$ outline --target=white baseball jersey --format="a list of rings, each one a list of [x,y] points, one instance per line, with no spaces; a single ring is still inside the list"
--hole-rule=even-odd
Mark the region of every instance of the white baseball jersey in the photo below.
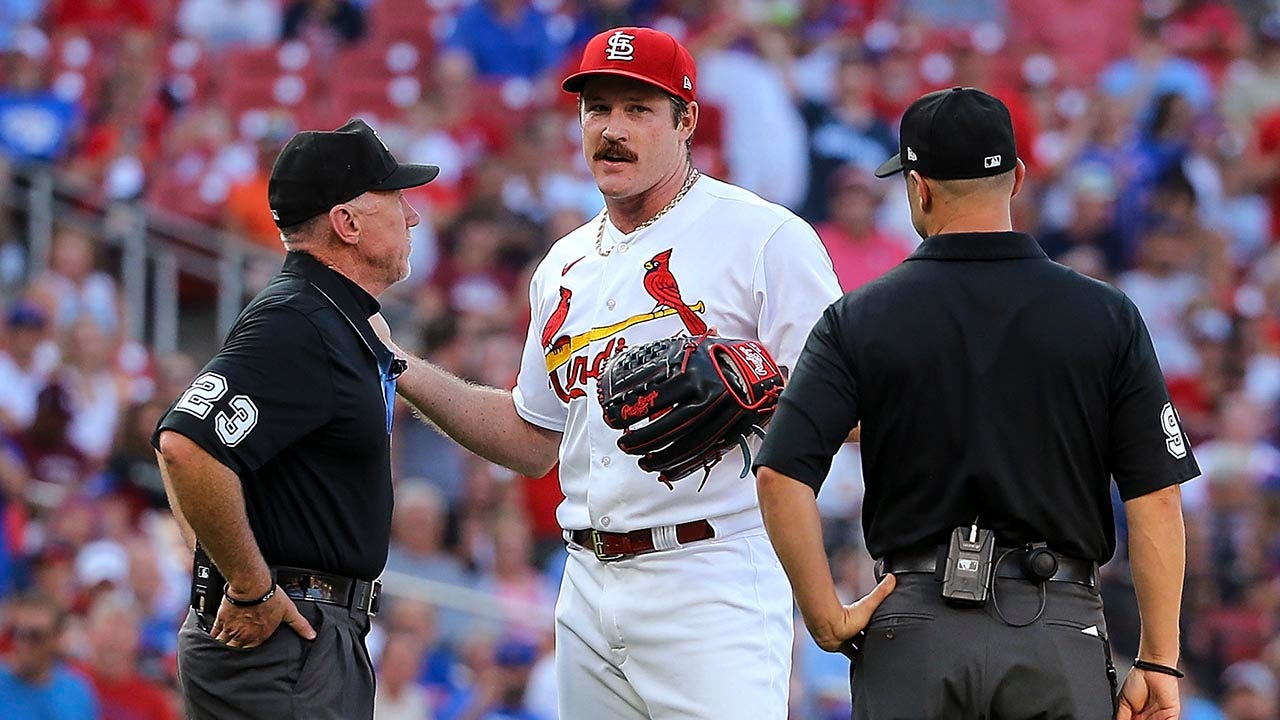
[[[702,175],[679,203],[652,225],[626,236],[607,222],[601,247],[610,254],[602,257],[596,250],[599,216],[556,242],[538,267],[530,283],[531,322],[513,397],[518,414],[535,425],[562,432],[559,478],[566,498],[556,512],[563,528],[622,532],[738,513],[757,506],[754,479],[743,476],[742,452],[732,451],[713,469],[700,491],[701,471],[667,487],[616,447],[621,432],[605,425],[595,382],[609,359],[625,348],[677,334],[699,335],[709,326],[725,337],[760,340],[780,364],[792,368],[812,327],[824,309],[841,294],[828,256],[813,228],[788,210],[738,187]],[[669,273],[678,291],[672,294],[669,280],[659,285],[651,275]]]

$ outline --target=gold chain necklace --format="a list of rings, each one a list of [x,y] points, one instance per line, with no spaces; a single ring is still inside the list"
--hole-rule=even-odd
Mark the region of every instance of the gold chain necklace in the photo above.
[[[691,168],[689,173],[682,187],[672,200],[652,217],[637,226],[631,233],[639,231],[653,224],[671,210],[674,206],[680,202],[700,176],[700,172],[695,168]],[[609,215],[607,209],[602,214],[598,228],[595,244],[595,249],[600,256],[607,256],[611,254],[616,244],[606,251],[601,247],[606,225],[609,221]]]

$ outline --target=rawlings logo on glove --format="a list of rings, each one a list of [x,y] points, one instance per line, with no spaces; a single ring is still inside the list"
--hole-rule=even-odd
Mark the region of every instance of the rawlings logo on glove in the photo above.
[[[699,469],[704,470],[703,484],[712,468],[735,446],[744,452],[743,479],[749,471],[751,458],[746,436],[754,433],[763,436],[763,428],[772,415],[785,382],[783,373],[765,348],[755,341],[716,337],[710,333],[697,337],[673,337],[632,347],[611,359],[596,383],[606,425],[623,431],[617,446],[625,453],[639,457],[638,466],[647,472],[659,472],[659,480],[669,486]]]

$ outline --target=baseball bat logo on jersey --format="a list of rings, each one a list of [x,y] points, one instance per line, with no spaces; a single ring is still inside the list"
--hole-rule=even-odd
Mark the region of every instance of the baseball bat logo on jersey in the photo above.
[[[546,367],[552,389],[561,400],[566,402],[586,395],[584,388],[589,381],[597,377],[609,358],[626,348],[625,338],[616,338],[593,357],[577,354],[592,343],[611,338],[636,325],[673,316],[677,317],[689,335],[699,336],[707,332],[707,325],[698,314],[707,312],[704,302],[686,304],[671,269],[672,248],[659,253],[644,263],[643,287],[655,304],[652,310],[634,315],[609,325],[594,327],[586,331],[571,335],[562,332],[570,311],[573,291],[562,285],[559,290],[559,300],[544,324],[540,338],[545,353]],[[562,377],[561,370],[568,366]]]

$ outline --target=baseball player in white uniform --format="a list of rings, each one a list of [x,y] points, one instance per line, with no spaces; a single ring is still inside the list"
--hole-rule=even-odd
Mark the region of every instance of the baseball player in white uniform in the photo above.
[[[617,448],[618,432],[604,424],[594,384],[608,360],[630,346],[678,334],[699,335],[712,328],[722,336],[759,340],[783,366],[793,366],[818,315],[841,294],[828,257],[813,228],[792,213],[733,185],[699,174],[690,161],[688,143],[698,122],[693,58],[672,36],[647,28],[619,28],[599,34],[587,44],[579,71],[564,80],[564,90],[579,93],[584,153],[606,203],[606,211],[555,243],[537,269],[530,283],[531,320],[516,388],[508,392],[468,384],[412,357],[397,387],[427,417],[471,451],[536,478],[557,462],[565,499],[556,512],[571,549],[556,609],[556,659],[561,716],[564,720],[786,718],[794,623],[790,586],[764,530],[753,481],[742,477],[745,458],[730,452],[701,483],[698,475],[666,486]]]

